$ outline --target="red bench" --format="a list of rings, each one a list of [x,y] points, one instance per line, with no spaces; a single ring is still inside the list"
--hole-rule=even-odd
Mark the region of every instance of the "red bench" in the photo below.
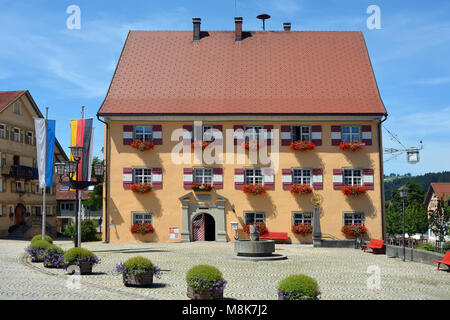
[[[435,260],[433,261],[438,263],[437,270],[439,270],[440,266],[441,263],[447,265],[447,266],[450,270],[450,251],[449,251],[445,253],[443,260]]]
[[[260,234],[260,239],[277,240],[283,240],[284,243],[287,239],[288,241],[288,233],[276,232],[267,232],[261,235]]]
[[[375,254],[375,252],[379,251],[384,252],[383,247],[384,244],[384,240],[376,239],[371,239],[368,245],[362,245],[364,248],[364,253],[366,250],[366,248],[370,248],[372,249],[372,253]]]

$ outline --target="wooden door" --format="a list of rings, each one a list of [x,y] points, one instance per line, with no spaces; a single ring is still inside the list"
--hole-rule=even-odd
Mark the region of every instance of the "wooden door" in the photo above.
[[[192,240],[195,241],[204,241],[205,239],[205,223],[204,214],[200,214],[193,220],[192,225]]]
[[[23,208],[22,206],[18,206],[15,211],[15,217],[16,225],[18,225],[22,223],[24,219],[23,214]]]

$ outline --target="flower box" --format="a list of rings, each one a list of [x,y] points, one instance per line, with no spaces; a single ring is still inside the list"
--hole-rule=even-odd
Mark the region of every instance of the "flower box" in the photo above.
[[[201,147],[203,151],[208,145],[209,145],[213,142],[211,141],[199,140],[191,143],[191,147],[192,149],[199,148]]]
[[[342,189],[343,194],[347,196],[358,196],[366,193],[367,192],[367,188],[363,186],[357,185],[347,185],[349,186],[344,186]]]
[[[312,193],[312,189],[311,186],[304,184],[293,184],[289,189],[291,193],[300,194],[308,194]]]
[[[201,290],[188,285],[187,290],[187,295],[190,299],[195,300],[219,300],[223,299],[223,290],[219,290],[216,288],[209,288]]]
[[[262,194],[266,192],[266,188],[262,185],[258,184],[248,184],[243,186],[241,190],[245,193],[257,195]]]
[[[362,149],[364,145],[366,144],[360,141],[353,140],[351,141],[343,141],[339,144],[339,148],[344,151],[356,151]]]
[[[154,228],[151,223],[142,223],[144,224],[138,223],[134,223],[131,228],[131,232],[134,234],[138,234],[139,233],[143,235],[144,235],[147,233],[153,232],[154,230]]]
[[[294,151],[307,151],[314,150],[316,146],[315,144],[310,141],[306,141],[298,140],[299,141],[294,141],[290,144],[289,148]]]
[[[124,273],[123,276],[123,284],[126,286],[133,286],[142,287],[151,286],[153,283],[153,273],[144,273],[138,274]]]
[[[301,234],[308,234],[312,233],[313,229],[313,228],[311,224],[306,224],[307,223],[303,224],[295,224],[292,226],[292,230],[294,233]]]
[[[131,186],[131,190],[136,193],[139,193],[144,194],[150,192],[152,190],[152,186],[149,184],[132,184]]]
[[[192,183],[191,188],[192,190],[197,191],[210,191],[214,188],[211,184],[205,183]]]
[[[342,233],[349,235],[363,234],[367,233],[367,228],[363,225],[358,224],[356,225],[344,225],[341,230]]]
[[[138,140],[134,140],[130,145],[132,147],[142,152],[145,151],[149,150],[154,148],[154,143],[149,141]]]
[[[241,144],[241,147],[246,150],[257,150],[262,146],[261,141],[253,139],[255,140],[245,141]]]
[[[68,267],[71,266],[77,266],[81,275],[87,275],[92,273],[92,270],[94,262],[86,261],[77,261],[68,265]],[[74,274],[76,272],[72,270],[72,274]]]

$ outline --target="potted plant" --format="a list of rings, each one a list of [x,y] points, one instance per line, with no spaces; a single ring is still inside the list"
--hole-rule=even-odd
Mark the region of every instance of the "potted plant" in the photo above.
[[[53,242],[53,238],[48,235],[45,235],[44,240],[50,243],[51,245]],[[35,235],[31,240],[31,242],[33,242],[37,240],[42,240],[42,235],[38,234],[40,235]]]
[[[122,274],[123,278],[123,282],[125,286],[135,286],[142,287],[151,286],[153,283],[153,278],[154,274],[158,279],[162,275],[160,268],[152,264],[152,263],[149,259],[139,256],[128,259],[125,263],[120,263],[116,266],[115,271]]]
[[[33,242],[25,249],[28,254],[31,258],[33,262],[37,263],[45,261],[44,260],[43,256],[45,251],[45,250],[52,247],[52,244],[44,240],[36,240]]]
[[[256,195],[262,194],[266,192],[266,188],[263,185],[259,184],[245,184],[247,185],[243,185],[241,190],[245,193]]]
[[[152,189],[152,185],[144,183],[142,184],[133,184],[131,185],[131,189],[133,192],[138,193],[144,194],[150,192]]]
[[[299,141],[294,141],[290,144],[289,148],[294,151],[307,151],[314,150],[316,146],[315,144],[310,141],[306,141],[298,140]]]
[[[308,223],[301,223],[299,224],[293,224],[292,229],[292,230],[294,233],[303,234],[308,234],[312,233],[313,229],[312,225]]]
[[[223,278],[222,273],[216,268],[212,266],[208,265],[197,265],[192,268],[188,271],[186,276],[187,286],[187,295],[190,299],[195,300],[212,300],[223,299],[223,292],[227,282]]]
[[[255,139],[251,140],[242,142],[241,147],[246,150],[258,150],[261,146],[262,145],[260,141]]]
[[[367,188],[363,186],[357,185],[347,185],[349,186],[344,186],[342,189],[343,194],[347,196],[358,196],[366,193],[367,192]]]
[[[93,265],[102,262],[95,254],[88,250],[84,248],[75,247],[65,252],[63,262],[66,269],[71,265],[78,266],[80,271],[80,275],[91,274],[92,270]]]
[[[339,148],[344,151],[356,151],[362,149],[365,144],[365,143],[356,140],[353,140],[349,141],[343,141],[339,144]]]
[[[319,289],[316,280],[308,276],[301,274],[296,275],[292,275],[284,279],[279,283],[278,288],[278,300],[318,300],[319,293]]]
[[[131,228],[131,232],[134,234],[138,234],[145,235],[146,233],[150,233],[154,231],[154,228],[151,223],[134,223]]]
[[[312,187],[306,184],[293,184],[289,189],[291,193],[296,194],[308,194],[312,193]]]
[[[44,267],[49,268],[60,268],[64,267],[63,258],[64,260],[64,250],[61,248],[57,246],[52,246],[52,247],[45,249],[45,250],[43,254],[43,261]]]
[[[197,191],[210,191],[214,188],[211,184],[205,183],[192,183],[191,188],[192,190]]]
[[[145,151],[149,150],[154,148],[154,143],[149,141],[138,140],[134,140],[130,145],[132,147],[142,152]]]
[[[365,225],[358,224],[354,224],[356,225],[350,224],[352,225],[345,225],[341,228],[341,232],[348,235],[352,235],[363,234],[367,233],[367,227],[363,226]]]
[[[250,232],[250,226],[252,225],[256,225],[259,229],[259,234],[262,235],[268,232],[268,229],[264,222],[260,222],[256,224],[248,224],[243,227],[243,232],[247,233],[248,235]]]
[[[203,151],[210,143],[211,145],[212,141],[200,140],[196,141],[191,143],[191,148],[194,149],[197,147],[197,148],[201,148]]]

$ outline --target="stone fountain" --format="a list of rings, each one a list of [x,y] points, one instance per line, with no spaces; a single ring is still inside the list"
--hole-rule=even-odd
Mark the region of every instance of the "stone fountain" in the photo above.
[[[238,260],[264,261],[269,260],[277,260],[288,259],[285,255],[278,254],[274,254],[275,250],[275,240],[259,240],[260,233],[258,225],[250,225],[250,240],[243,240],[237,239],[234,243],[234,249],[235,255],[231,258]]]

